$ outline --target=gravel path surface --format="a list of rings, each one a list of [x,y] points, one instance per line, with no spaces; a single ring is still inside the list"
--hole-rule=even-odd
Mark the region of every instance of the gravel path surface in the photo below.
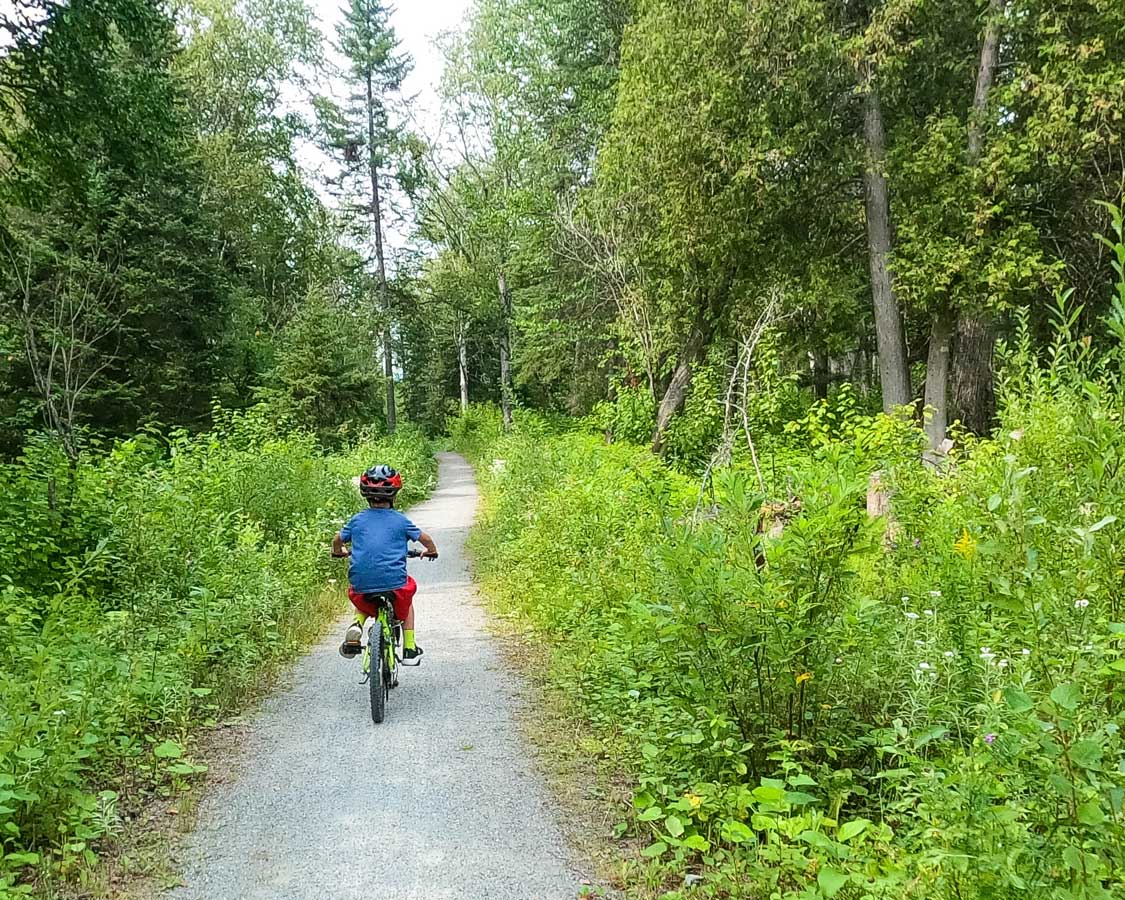
[[[291,687],[267,702],[255,718],[235,766],[236,778],[210,791],[184,853],[184,885],[171,892],[172,900],[375,900],[566,900],[577,896],[581,881],[514,722],[520,684],[501,664],[485,631],[484,613],[476,606],[462,547],[478,501],[471,468],[456,454],[440,455],[440,484],[432,499],[410,511],[412,519],[435,538],[442,556],[436,563],[411,562],[411,569],[420,586],[416,601],[418,642],[426,651],[422,667],[403,670],[401,686],[391,692],[385,724],[371,723],[366,687],[359,686],[359,660],[346,661],[336,652],[345,623],[294,668]]]

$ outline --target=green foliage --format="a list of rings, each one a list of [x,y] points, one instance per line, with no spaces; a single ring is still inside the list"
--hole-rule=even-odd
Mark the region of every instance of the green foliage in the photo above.
[[[82,458],[76,472],[73,504],[52,506],[50,482],[66,479],[66,461],[45,446],[30,445],[23,459],[0,468],[0,562],[4,571],[0,603],[0,894],[33,865],[71,875],[93,862],[98,840],[118,828],[118,802],[136,802],[136,790],[149,784],[166,793],[204,769],[189,752],[191,730],[221,717],[266,679],[269,669],[316,635],[325,618],[340,610],[340,591],[330,588],[326,548],[333,530],[362,504],[351,478],[376,461],[390,463],[406,473],[405,503],[424,497],[437,474],[427,441],[406,428],[390,439],[363,439],[339,456],[323,456],[310,434],[277,432],[264,412],[216,413],[216,430],[194,438],[184,433],[144,434],[115,445],[103,456]]]
[[[789,492],[773,504],[739,467],[719,472],[705,507],[692,484],[643,450],[579,435],[499,436],[499,430],[468,426],[455,435],[472,434],[486,494],[485,515],[475,540],[481,572],[495,603],[524,617],[554,646],[552,675],[599,731],[623,748],[635,778],[634,807],[619,830],[643,835],[656,880],[687,867],[705,873],[701,896],[812,898],[1109,898],[1125,890],[1125,779],[1122,572],[1117,512],[1125,502],[1118,470],[1125,453],[1120,427],[1125,408],[1121,349],[1098,355],[1075,328],[1081,311],[1060,303],[1051,355],[1039,358],[1027,332],[1007,354],[1002,396],[1002,439],[972,444],[943,475],[920,463],[923,435],[907,421],[865,414],[845,390],[790,429],[804,449],[785,454],[771,489]],[[893,521],[868,518],[868,477],[877,469],[892,501]]]

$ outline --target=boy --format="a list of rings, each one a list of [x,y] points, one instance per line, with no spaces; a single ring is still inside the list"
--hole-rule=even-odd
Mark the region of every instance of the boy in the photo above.
[[[350,556],[348,596],[358,612],[355,621],[348,627],[340,652],[345,658],[353,658],[361,652],[362,629],[368,617],[378,615],[378,608],[365,595],[384,593],[394,594],[395,615],[403,623],[404,637],[403,663],[417,666],[424,651],[415,644],[413,600],[417,587],[415,580],[407,574],[407,552],[409,540],[421,543],[427,549],[422,558],[438,559],[438,551],[432,538],[418,528],[405,516],[394,509],[394,500],[402,485],[401,475],[388,466],[380,465],[367,470],[360,478],[360,491],[370,507],[356,514],[333,539],[333,556]]]

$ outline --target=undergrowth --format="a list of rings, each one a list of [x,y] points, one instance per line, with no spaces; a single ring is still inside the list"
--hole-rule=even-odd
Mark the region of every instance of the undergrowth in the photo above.
[[[436,467],[427,441],[417,432],[402,429],[392,438],[363,438],[347,452],[324,456],[310,435],[277,433],[265,414],[220,414],[213,432],[203,435],[147,433],[85,457],[73,468],[46,442],[32,442],[19,460],[0,469],[0,897],[31,892],[33,880],[82,882],[92,872],[100,842],[119,827],[122,807],[148,792],[173,792],[206,768],[188,754],[191,732],[238,706],[261,680],[263,670],[292,655],[322,627],[329,573],[326,549],[332,531],[360,506],[351,478],[375,461],[388,462],[407,473],[406,504],[422,498],[434,484]]]
[[[762,898],[1109,898],[1125,892],[1125,755],[1121,740],[1125,694],[1125,554],[1116,513],[1124,502],[1125,352],[1093,355],[1064,299],[1058,304],[1058,339],[1042,360],[1026,338],[1007,349],[998,437],[968,445],[939,473],[921,463],[924,435],[909,421],[865,414],[844,394],[789,427],[789,448],[763,486],[743,459],[716,474],[707,491],[637,446],[582,433],[558,434],[529,414],[505,437],[493,410],[476,410],[450,426],[454,441],[475,458],[485,492],[485,514],[473,540],[484,585],[498,607],[518,611],[552,646],[551,681],[571,695],[599,733],[630,750],[634,802],[618,832],[646,835],[649,866],[641,877],[678,899],[685,870],[702,876],[691,896]],[[875,471],[892,499],[889,519],[868,516],[868,490]],[[1124,304],[1109,327],[1121,341]]]

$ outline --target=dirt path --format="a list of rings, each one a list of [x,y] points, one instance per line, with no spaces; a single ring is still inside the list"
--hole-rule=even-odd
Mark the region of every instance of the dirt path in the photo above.
[[[183,856],[185,886],[172,891],[172,900],[375,900],[563,900],[577,896],[580,879],[515,724],[520,684],[499,662],[496,648],[485,633],[484,613],[476,606],[462,547],[478,501],[470,466],[455,454],[440,456],[440,483],[432,499],[409,513],[416,523],[435,537],[442,555],[436,564],[410,564],[418,583],[418,641],[426,652],[423,666],[403,671],[402,685],[391,693],[386,723],[375,727],[369,717],[366,688],[359,685],[359,663],[338,656],[339,633],[324,640],[293,670],[292,687],[268,701],[253,722],[232,782],[211,790]]]

